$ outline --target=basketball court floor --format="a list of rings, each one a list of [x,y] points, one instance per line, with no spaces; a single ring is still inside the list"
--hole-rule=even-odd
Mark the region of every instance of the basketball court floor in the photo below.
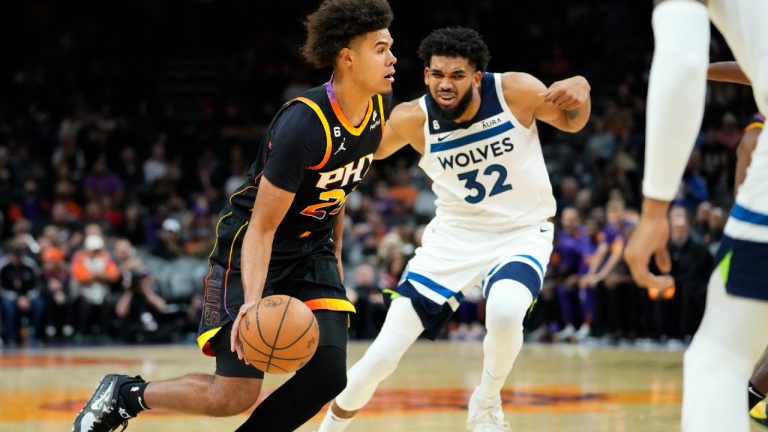
[[[526,344],[502,394],[511,431],[567,432],[655,432],[678,431],[681,394],[682,351],[600,348],[583,346]],[[0,432],[69,432],[73,418],[104,373],[116,371],[142,375],[149,380],[167,378],[194,371],[213,371],[213,360],[201,355],[193,345],[59,349],[0,353]],[[408,352],[395,373],[384,384],[348,430],[372,432],[413,431],[464,431],[467,398],[479,379],[483,346],[477,342],[435,342],[419,341]],[[151,410],[129,424],[129,432],[149,432],[232,431],[244,421],[246,415],[217,419]],[[362,355],[369,342],[352,342],[350,346],[349,364]],[[264,387],[265,394],[286,380],[285,376],[267,376]],[[319,415],[298,431],[309,432],[317,428]]]

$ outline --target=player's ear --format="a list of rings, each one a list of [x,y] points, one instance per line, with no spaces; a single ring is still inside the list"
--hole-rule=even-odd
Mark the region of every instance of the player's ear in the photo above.
[[[343,47],[340,51],[337,58],[337,64],[348,66],[351,66],[352,62],[353,54],[353,50],[347,47]]]
[[[429,69],[430,68],[426,67],[424,69],[424,82],[428,87],[429,85]]]
[[[482,80],[483,71],[476,70],[473,75],[473,84],[478,88],[479,88]]]

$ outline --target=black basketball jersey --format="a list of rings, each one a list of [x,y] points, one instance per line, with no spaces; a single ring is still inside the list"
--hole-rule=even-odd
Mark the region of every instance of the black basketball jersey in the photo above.
[[[336,223],[336,219],[348,196],[359,184],[370,167],[381,140],[385,123],[385,101],[381,95],[374,96],[369,103],[368,110],[361,124],[355,128],[348,122],[334,96],[331,82],[306,91],[302,95],[287,102],[274,117],[262,144],[260,155],[250,168],[246,182],[230,198],[231,205],[240,210],[249,212],[253,207],[259,183],[266,165],[270,163],[269,157],[272,147],[281,144],[273,141],[275,122],[287,108],[294,104],[306,104],[319,118],[320,122],[289,125],[293,128],[300,128],[301,136],[325,137],[325,147],[318,163],[305,168],[293,202],[276,232],[275,239],[291,239],[322,235],[329,235]]]

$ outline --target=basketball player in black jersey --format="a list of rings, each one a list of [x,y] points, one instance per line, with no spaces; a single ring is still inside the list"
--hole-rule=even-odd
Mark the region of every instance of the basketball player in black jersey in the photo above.
[[[213,416],[231,416],[249,409],[258,399],[264,373],[245,363],[236,335],[242,315],[265,295],[280,293],[299,298],[314,310],[320,327],[320,342],[313,359],[259,405],[238,431],[292,431],[307,421],[346,386],[346,350],[348,314],[355,310],[346,298],[341,278],[340,259],[343,204],[369,169],[382,136],[388,104],[382,95],[391,93],[396,59],[390,50],[393,42],[388,29],[393,16],[387,0],[326,0],[306,21],[308,36],[301,53],[315,67],[334,67],[329,81],[286,103],[273,118],[261,149],[261,156],[252,164],[246,183],[230,197],[230,203],[222,210],[216,227],[217,239],[210,256],[198,342],[204,353],[216,357],[216,375],[190,374],[177,378],[149,383],[140,378],[114,374],[106,375],[74,422],[73,432],[112,431],[149,407]]]

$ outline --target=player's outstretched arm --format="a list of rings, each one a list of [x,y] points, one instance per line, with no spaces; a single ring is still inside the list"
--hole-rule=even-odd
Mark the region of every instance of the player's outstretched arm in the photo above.
[[[708,64],[707,79],[713,81],[726,82],[747,85],[751,85],[749,78],[744,73],[736,61],[728,61],[726,62],[716,62]]]
[[[381,143],[374,157],[376,159],[383,159],[393,154],[402,148],[409,144],[417,151],[423,155],[424,140],[422,130],[425,119],[425,115],[419,106],[417,100],[401,103],[394,108],[386,125]]]

